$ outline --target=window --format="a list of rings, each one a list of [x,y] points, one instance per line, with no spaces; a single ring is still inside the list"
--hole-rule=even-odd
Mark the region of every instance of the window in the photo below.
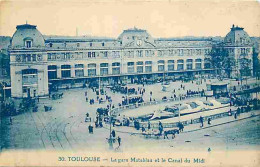
[[[71,66],[69,65],[61,65],[61,76],[62,78],[66,78],[71,77]]]
[[[51,47],[54,45],[51,43],[48,45]]]
[[[48,77],[49,81],[51,79],[57,79],[57,66],[55,65],[49,65],[48,68]]]
[[[202,60],[200,59],[196,59],[195,62],[195,68],[198,69],[202,69]]]
[[[103,48],[105,45],[104,41],[102,44]]]
[[[120,63],[118,62],[114,62],[116,63],[112,63],[112,74],[120,74]]]
[[[92,57],[95,57],[95,52],[92,52]]]
[[[101,63],[100,66],[100,75],[108,75],[108,63]]]
[[[142,61],[138,61],[137,64],[137,73],[143,73],[144,72],[143,65],[144,63]]]
[[[140,50],[138,51],[137,52],[137,56],[139,57],[143,57],[143,52],[144,51]]]
[[[77,43],[77,47],[80,47],[80,43]]]
[[[26,48],[31,48],[32,46],[32,41],[31,40],[27,40],[26,43]]]
[[[88,52],[88,58],[91,58],[91,52]]]
[[[96,74],[96,64],[94,63],[90,63],[92,64],[88,64],[88,76],[95,76]]]
[[[32,60],[35,61],[36,61],[36,54],[33,54],[32,56]]]
[[[165,69],[164,60],[159,60],[158,63],[158,71],[164,71]]]
[[[184,60],[177,60],[177,70],[179,71],[184,70]]]
[[[31,55],[29,54],[27,54],[27,61],[30,62],[31,60]]]
[[[146,50],[145,52],[145,56],[148,57],[153,56],[151,54],[151,50]]]
[[[92,47],[92,43],[90,43],[90,47]]]
[[[22,55],[22,61],[25,62],[26,62],[26,55]]]
[[[37,84],[38,80],[37,73],[38,72],[37,69],[24,69],[26,70],[22,70],[22,84],[25,85],[32,85]]]
[[[128,73],[134,73],[134,62],[129,62],[127,63]]]
[[[152,72],[152,61],[146,61],[145,64],[145,72],[149,73]]]
[[[84,75],[84,65],[82,64],[75,64],[75,76],[78,77],[83,77]]]
[[[108,52],[106,50],[104,53],[104,57],[108,57]]]
[[[174,71],[174,60],[168,60],[168,71]]]
[[[186,63],[187,69],[188,70],[192,70],[193,68],[193,60],[191,59],[187,59]]]

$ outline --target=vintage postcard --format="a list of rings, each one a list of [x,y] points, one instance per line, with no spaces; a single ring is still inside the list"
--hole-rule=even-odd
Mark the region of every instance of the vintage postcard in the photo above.
[[[243,166],[251,167],[260,165],[260,63],[259,59],[260,35],[260,2],[256,0],[239,1],[227,0],[110,0],[1,0],[0,5],[0,126],[0,166],[151,166]]]

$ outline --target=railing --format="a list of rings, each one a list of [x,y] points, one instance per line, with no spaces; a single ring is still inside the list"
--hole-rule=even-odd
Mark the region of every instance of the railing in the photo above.
[[[192,95],[187,95],[174,98],[167,99],[163,100],[155,101],[148,102],[138,103],[127,105],[121,106],[117,108],[112,109],[112,111],[111,111],[115,117],[117,115],[122,111],[126,111],[131,109],[135,109],[139,107],[142,107],[147,106],[160,104],[170,102],[174,102],[174,101],[178,102],[178,101],[191,98],[200,97],[201,97],[201,94],[196,94]]]

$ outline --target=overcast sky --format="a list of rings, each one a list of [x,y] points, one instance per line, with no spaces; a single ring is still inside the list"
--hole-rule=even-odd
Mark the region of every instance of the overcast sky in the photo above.
[[[47,35],[68,35],[72,36],[76,34],[76,29],[78,26],[78,35],[84,35],[118,37],[121,32],[126,29],[135,27],[145,29],[154,37],[167,37],[190,36],[225,36],[230,30],[232,24],[238,25],[245,28],[250,36],[260,36],[260,3],[256,1],[215,1],[187,1],[161,0],[134,0],[131,2],[128,0],[118,1],[120,0],[112,0],[108,2],[104,0],[90,1],[77,0],[55,1],[54,0],[44,1],[18,0],[20,1],[10,1],[0,2],[0,35],[5,36],[12,36],[16,29],[16,25],[23,24],[27,21],[30,24],[36,25],[42,34]]]

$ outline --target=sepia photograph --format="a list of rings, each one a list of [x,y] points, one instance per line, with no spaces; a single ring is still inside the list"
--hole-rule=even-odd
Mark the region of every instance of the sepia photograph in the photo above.
[[[0,166],[222,166],[260,166],[260,94],[260,0],[197,0],[99,0],[1,0],[0,5]]]

